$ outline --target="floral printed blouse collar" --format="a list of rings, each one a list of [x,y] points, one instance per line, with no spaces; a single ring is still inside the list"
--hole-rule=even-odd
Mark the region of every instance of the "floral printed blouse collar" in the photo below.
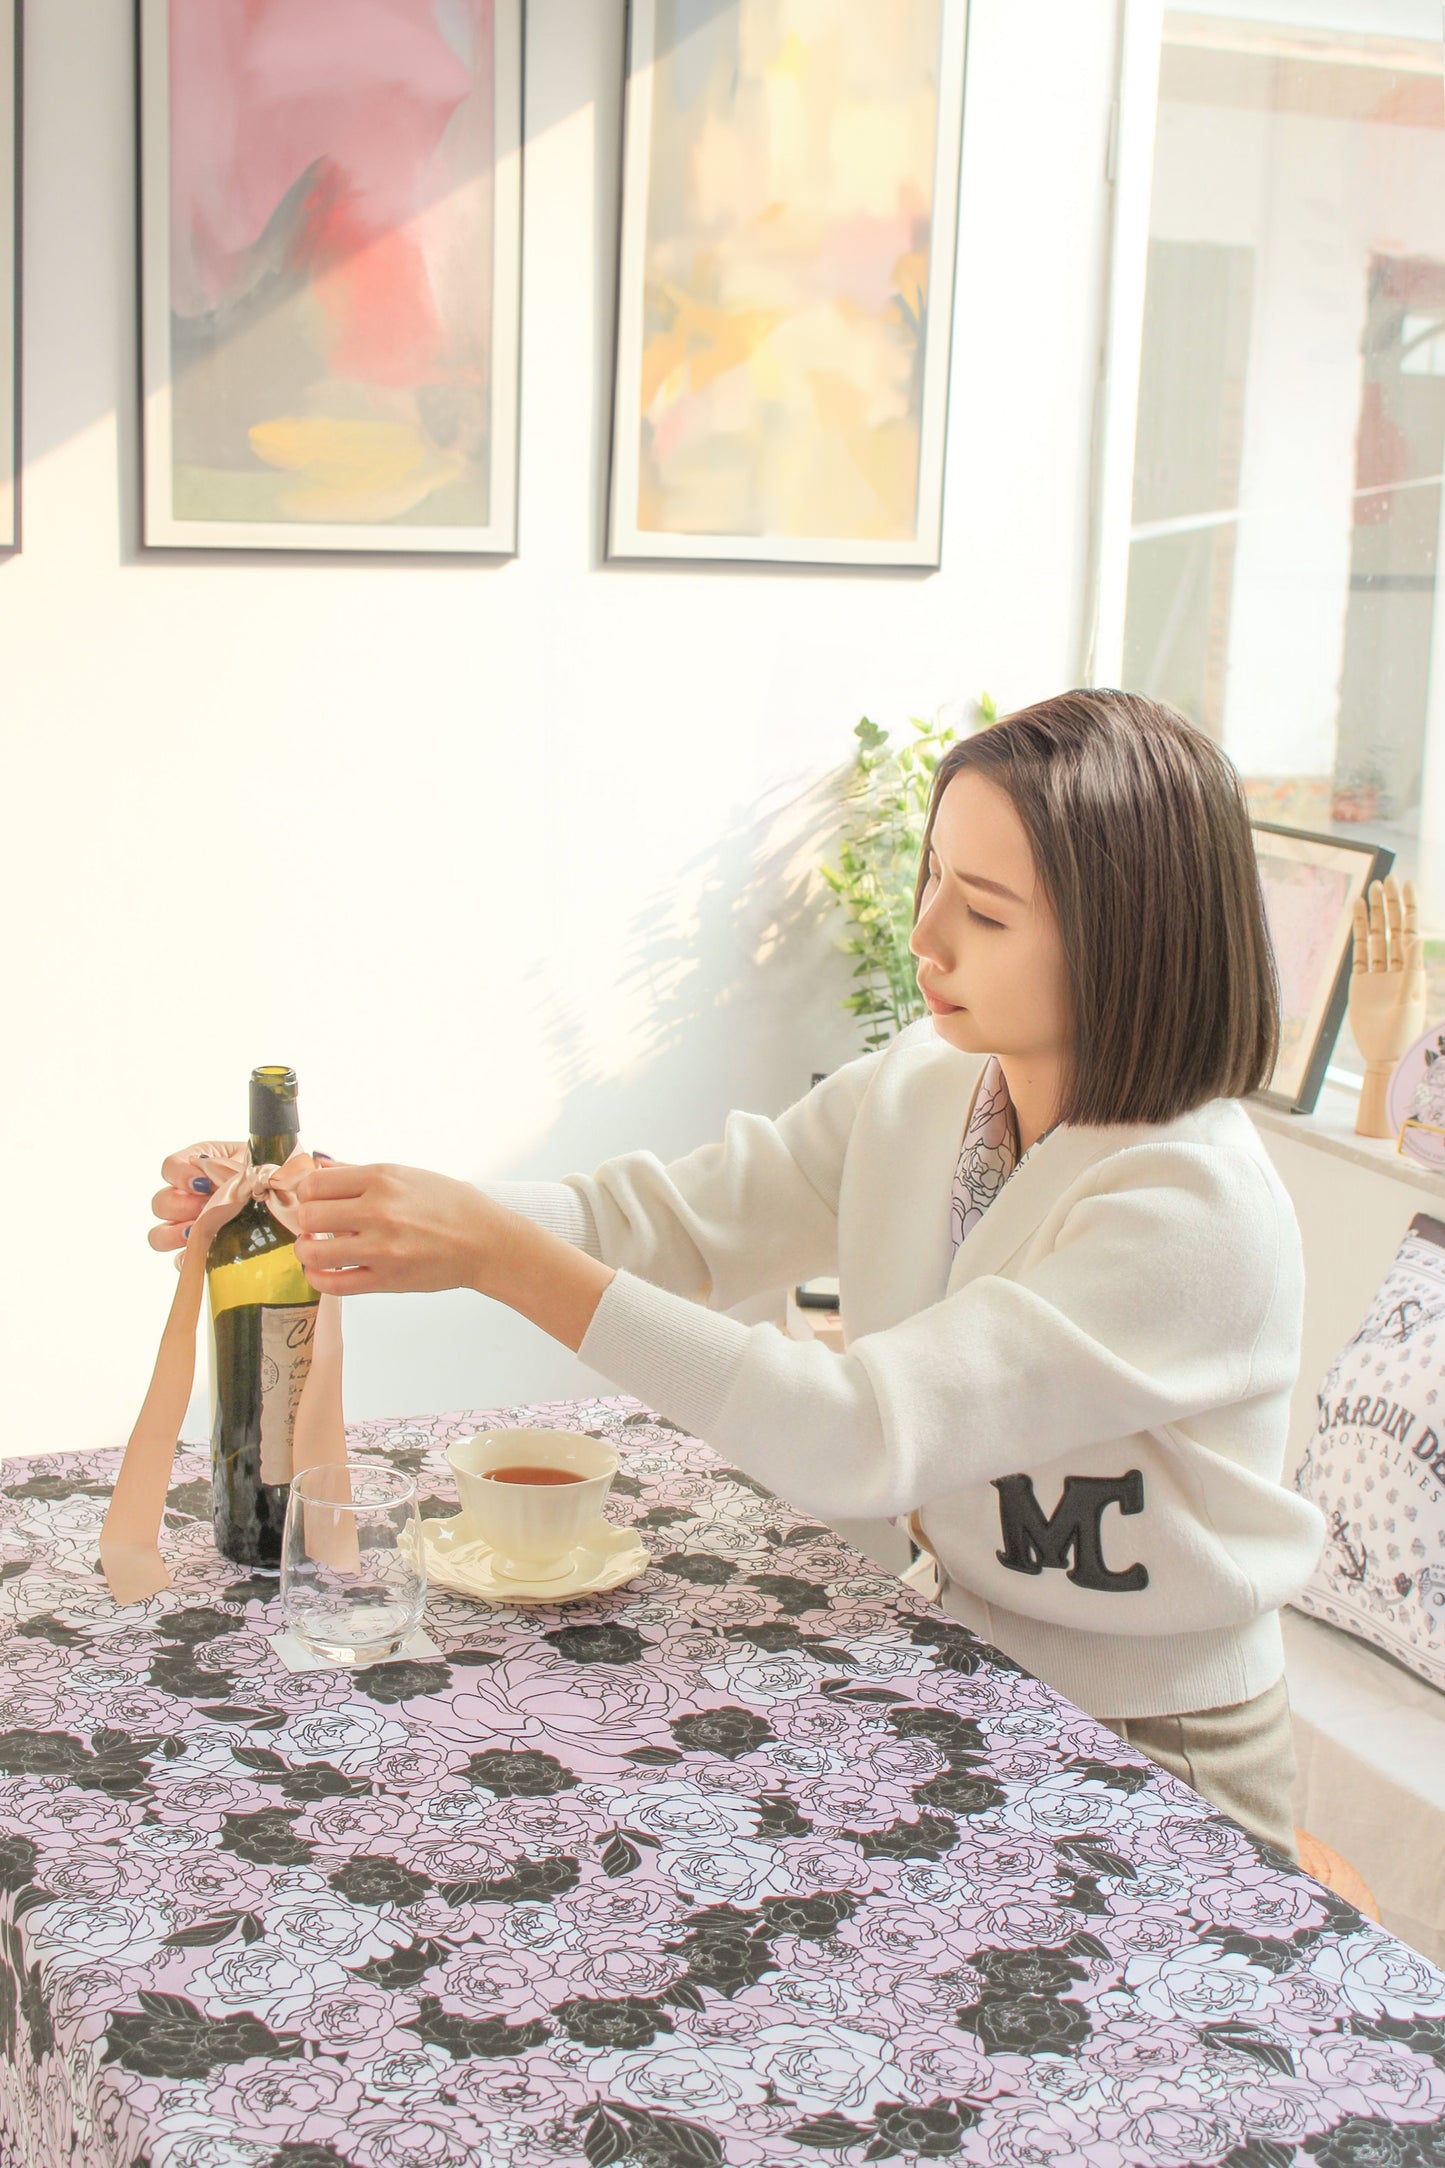
[[[990,1055],[976,1091],[953,1180],[951,1215],[951,1256],[956,1252],[1013,1173],[1059,1124],[1054,1123],[1020,1157],[1017,1119],[998,1056]]]

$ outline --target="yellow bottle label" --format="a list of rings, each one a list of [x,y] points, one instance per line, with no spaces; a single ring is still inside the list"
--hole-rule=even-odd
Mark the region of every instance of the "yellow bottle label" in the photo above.
[[[294,1245],[289,1244],[256,1257],[244,1258],[211,1269],[207,1274],[212,1317],[227,1309],[244,1305],[317,1305],[320,1293],[310,1284],[296,1257]]]

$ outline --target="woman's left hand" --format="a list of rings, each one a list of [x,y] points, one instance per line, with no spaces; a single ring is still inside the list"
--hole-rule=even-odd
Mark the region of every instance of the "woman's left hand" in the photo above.
[[[430,1292],[478,1285],[505,1245],[517,1217],[473,1186],[433,1172],[390,1164],[358,1165],[339,1163],[308,1171],[296,1185],[301,1230],[295,1252],[309,1282],[322,1293],[349,1295],[376,1292]]]

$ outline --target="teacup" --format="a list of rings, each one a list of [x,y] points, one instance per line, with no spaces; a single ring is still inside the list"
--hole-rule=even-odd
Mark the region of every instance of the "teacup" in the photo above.
[[[602,1505],[619,1465],[617,1453],[602,1441],[570,1431],[503,1429],[472,1434],[452,1442],[445,1456],[455,1475],[462,1509],[494,1553],[493,1571],[505,1578],[537,1582],[563,1578],[571,1569],[574,1550],[601,1515]],[[538,1471],[542,1480],[497,1480],[497,1471]]]

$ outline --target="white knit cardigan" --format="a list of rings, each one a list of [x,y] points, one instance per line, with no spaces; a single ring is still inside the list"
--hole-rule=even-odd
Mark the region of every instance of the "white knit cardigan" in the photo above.
[[[1318,1510],[1280,1482],[1289,1406],[1299,1360],[1304,1269],[1293,1207],[1242,1104],[1219,1098],[1166,1125],[1058,1128],[1023,1162],[950,1262],[950,1182],[984,1058],[947,1047],[925,1017],[879,1051],[843,1066],[775,1120],[734,1112],[721,1139],[667,1165],[641,1150],[559,1183],[489,1183],[487,1192],[617,1268],[579,1350],[583,1361],[809,1513],[853,1520],[918,1511],[945,1572],[943,1607],[1094,1715],[1143,1716],[1237,1704],[1276,1682],[1284,1668],[1277,1608],[1306,1583],[1325,1535]],[[747,1297],[825,1273],[838,1276],[845,1354],[721,1314]]]

